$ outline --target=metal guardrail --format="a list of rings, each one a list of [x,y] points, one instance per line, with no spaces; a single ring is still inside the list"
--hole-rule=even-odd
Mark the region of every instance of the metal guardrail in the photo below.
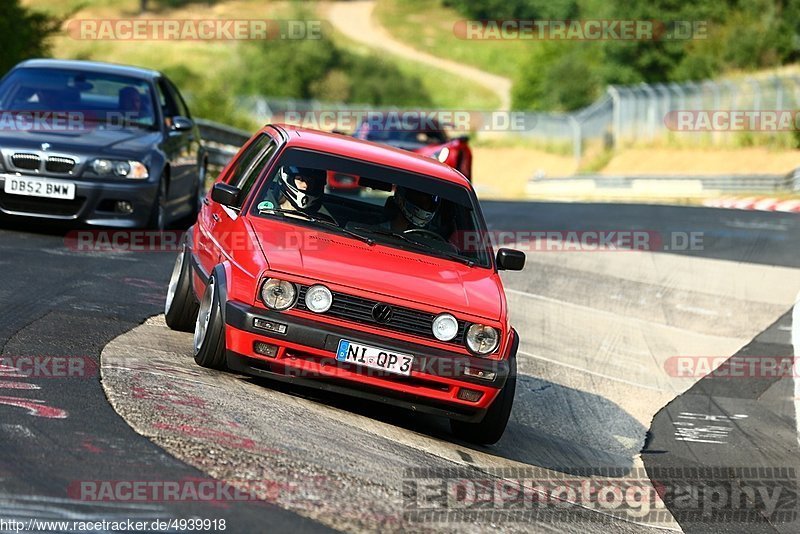
[[[746,192],[800,192],[800,167],[787,175],[703,175],[699,176],[683,175],[651,175],[629,176],[585,175],[566,178],[533,178],[528,183],[534,188],[538,185],[547,186],[565,186],[592,183],[594,189],[617,190],[634,189],[641,184],[659,181],[679,185],[699,185],[703,191]],[[222,169],[241,147],[252,135],[246,131],[204,119],[196,120],[209,157],[209,162],[212,166]]]
[[[700,194],[712,192],[729,192],[782,193],[800,191],[800,168],[786,175],[641,175],[624,176],[584,175],[561,178],[534,178],[528,181],[528,191],[545,191],[574,189],[575,193],[585,189],[597,192],[603,191],[621,193],[649,188],[667,187],[682,194],[688,191],[694,194]],[[668,190],[660,190],[666,194]]]
[[[195,122],[199,129],[207,153],[209,157],[209,165],[222,169],[239,150],[239,148],[253,135],[245,131],[204,119],[196,119]]]

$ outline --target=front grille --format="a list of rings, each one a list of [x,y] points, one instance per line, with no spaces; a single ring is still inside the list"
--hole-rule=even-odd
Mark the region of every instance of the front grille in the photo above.
[[[11,158],[12,163],[17,169],[32,170],[39,170],[41,161],[40,157],[36,154],[22,153],[14,153]]]
[[[333,302],[331,308],[323,314],[329,316],[362,324],[366,324],[417,336],[429,339],[436,339],[432,331],[432,325],[436,315],[418,310],[391,305],[392,314],[388,322],[380,322],[375,319],[372,312],[376,305],[384,303],[337,292],[333,292]],[[466,322],[458,320],[458,332],[455,338],[448,343],[463,345]],[[299,286],[297,309],[308,311],[305,302],[305,295],[310,286]]]
[[[48,172],[59,173],[70,173],[74,168],[76,164],[75,160],[70,158],[55,156],[50,156],[46,162],[45,168]]]
[[[72,200],[68,200],[41,198],[7,194],[0,192],[0,208],[10,211],[25,213],[44,215],[65,216],[74,216],[79,212],[85,201],[85,197],[77,197]]]

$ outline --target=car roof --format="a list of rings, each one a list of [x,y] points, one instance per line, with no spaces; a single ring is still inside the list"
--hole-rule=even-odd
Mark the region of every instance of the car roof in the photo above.
[[[157,71],[133,66],[91,61],[73,60],[45,59],[35,59],[25,61],[17,65],[15,68],[29,68],[70,69],[88,72],[105,73],[148,80],[152,80],[161,76],[161,73]]]
[[[472,189],[470,182],[462,175],[451,167],[428,156],[421,156],[410,152],[385,145],[362,140],[342,134],[325,132],[283,124],[266,125],[262,132],[274,127],[285,132],[288,139],[287,145],[295,147],[305,148],[338,155],[412,172],[460,185]]]

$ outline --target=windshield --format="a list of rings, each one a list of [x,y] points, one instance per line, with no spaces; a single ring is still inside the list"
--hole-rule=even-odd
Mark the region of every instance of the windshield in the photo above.
[[[154,128],[156,124],[153,95],[149,83],[139,79],[106,74],[63,69],[21,68],[11,72],[0,85],[0,109],[11,112],[78,112],[85,120],[100,123],[99,127],[130,126],[144,128]]]
[[[302,225],[313,225],[324,231],[339,233],[373,244],[380,244],[447,259],[473,266],[491,267],[489,244],[475,237],[485,235],[484,225],[474,197],[467,188],[437,179],[354,160],[290,148],[285,152],[273,169],[252,204],[251,214],[262,217],[276,217]]]

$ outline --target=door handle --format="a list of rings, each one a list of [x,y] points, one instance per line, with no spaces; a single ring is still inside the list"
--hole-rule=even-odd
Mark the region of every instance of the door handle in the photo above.
[[[216,223],[220,221],[220,218],[218,214],[214,213],[213,215],[212,213],[212,217]]]
[[[208,199],[207,197],[203,197],[202,199],[202,203],[207,206],[210,204]]]

